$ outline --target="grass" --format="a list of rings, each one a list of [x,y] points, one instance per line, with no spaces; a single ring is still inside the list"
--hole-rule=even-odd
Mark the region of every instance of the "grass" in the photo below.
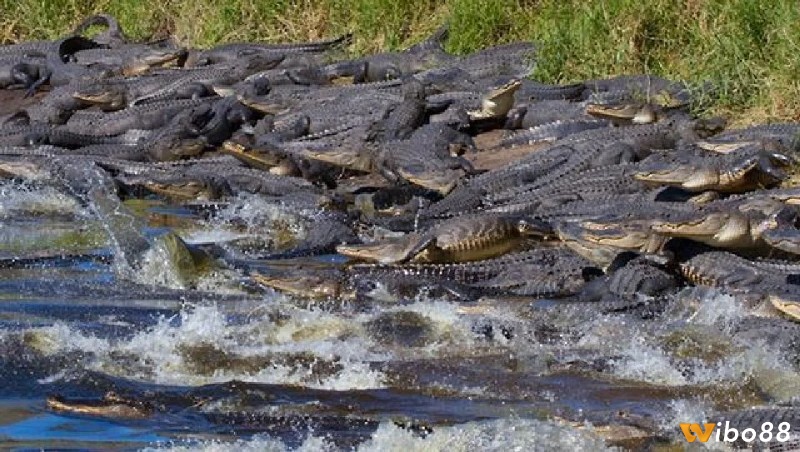
[[[754,0],[610,0],[599,1],[559,0],[182,0],[155,3],[147,0],[53,0],[0,0],[0,41],[53,38],[63,34],[88,14],[102,11],[116,15],[131,38],[141,39],[172,34],[188,46],[205,47],[228,41],[298,41],[324,38],[355,31],[352,54],[402,49],[424,38],[446,20],[452,25],[447,50],[461,54],[495,44],[530,39],[540,44],[538,64],[533,77],[544,82],[565,82],[630,73],[650,73],[698,85],[708,81],[718,87],[718,97],[706,113],[727,115],[742,123],[800,119],[800,5],[796,0],[761,2]]]

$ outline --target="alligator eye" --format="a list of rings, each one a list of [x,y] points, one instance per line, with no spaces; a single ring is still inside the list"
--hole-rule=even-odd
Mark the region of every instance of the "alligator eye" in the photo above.
[[[401,72],[396,67],[392,66],[386,68],[383,79],[386,80],[391,80],[400,78],[401,74]]]

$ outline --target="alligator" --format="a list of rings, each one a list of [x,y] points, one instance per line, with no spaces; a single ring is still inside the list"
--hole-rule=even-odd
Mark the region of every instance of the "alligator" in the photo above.
[[[508,76],[521,79],[531,74],[535,66],[536,47],[530,42],[517,42],[489,48],[472,53],[458,59],[447,65],[456,67],[466,72],[474,79],[483,79],[500,76]]]
[[[215,85],[232,85],[259,71],[273,67],[279,63],[282,56],[263,57],[254,56],[242,60],[211,66],[192,69],[180,69],[153,71],[146,75],[133,78],[113,77],[73,91],[72,95],[75,99],[110,110],[114,110],[142,103],[170,99],[176,99],[197,97],[211,93]]]
[[[796,284],[800,269],[800,265],[792,261],[768,260],[749,260],[734,253],[723,251],[710,251],[696,256],[680,265],[682,273],[687,280],[695,284],[737,290],[744,292],[753,290],[758,284],[763,282],[775,284]]]
[[[309,106],[308,116],[300,115],[298,127],[289,127],[291,141],[281,141],[288,137],[285,132],[271,133],[266,136],[256,137],[255,147],[280,156],[289,155],[296,159],[313,160],[331,164],[353,170],[371,172],[375,170],[376,152],[382,142],[406,139],[424,120],[424,103],[421,98],[423,94],[421,84],[412,81],[404,85],[406,91],[404,100],[378,92],[366,92],[341,102],[336,98]],[[364,105],[370,106],[366,113],[352,114],[353,111],[361,111]],[[301,137],[295,136],[303,133],[310,133]]]
[[[375,54],[359,59],[334,63],[324,68],[325,72],[341,77],[353,77],[354,83],[373,82],[399,78],[452,61],[454,57],[446,53],[441,46],[448,35],[448,26],[443,26],[436,30],[431,36],[419,43],[401,52],[388,52]]]
[[[262,152],[257,149],[250,149],[242,144],[232,140],[229,140],[224,142],[221,148],[221,152],[232,156],[243,163],[251,167],[275,174],[279,171],[283,174],[297,174],[296,168],[293,168],[288,171],[276,170],[272,170],[288,160],[286,156],[282,156],[272,152]],[[294,163],[288,162],[292,165]]]
[[[689,105],[701,96],[696,96],[685,84],[668,80],[663,78],[651,75],[628,75],[602,79],[588,80],[583,82],[586,88],[582,96],[584,100],[598,99],[598,94],[608,100],[612,99],[616,102],[632,100],[642,102],[649,102],[656,101],[660,106],[673,108]]]
[[[155,193],[178,199],[216,199],[241,193],[251,193],[264,195],[270,197],[299,196],[303,193],[316,199],[315,207],[321,207],[330,203],[330,198],[304,179],[288,176],[276,175],[214,159],[208,162],[204,160],[196,160],[187,165],[169,167],[157,166],[150,166],[145,170],[137,170],[132,174],[124,174],[116,179],[130,186],[137,185]],[[110,163],[125,171],[127,168],[115,163]],[[100,161],[101,166],[109,166],[108,162]]]
[[[765,196],[751,196],[751,197],[722,200],[709,203],[682,217],[667,219],[654,218],[649,222],[650,230],[671,237],[683,237],[717,247],[758,254],[769,254],[772,249],[764,240],[763,232],[780,226],[774,222],[774,216],[788,207],[783,203]]]
[[[354,263],[343,267],[325,268],[291,266],[290,271],[264,273],[257,271],[251,272],[251,277],[260,284],[304,298],[325,298],[332,297],[357,298],[368,296],[380,285],[397,297],[427,287],[437,287],[461,300],[472,301],[483,294],[479,284],[521,265],[537,265],[542,268],[555,267],[562,258],[574,256],[570,250],[556,245],[507,254],[491,259],[459,263],[407,263],[395,265]],[[523,275],[518,284],[522,285],[530,275]],[[511,281],[510,273],[506,278],[507,283]]]
[[[117,19],[111,15],[102,13],[89,16],[82,20],[72,31],[72,35],[80,35],[86,31],[89,27],[98,25],[106,27],[106,30],[93,36],[92,40],[99,44],[114,49],[130,43]]]
[[[529,79],[522,79],[520,88],[515,94],[515,100],[517,104],[521,104],[547,100],[576,100],[582,97],[582,94],[586,88],[585,84],[581,82],[572,83],[564,85],[553,85],[545,84]]]
[[[404,81],[399,79],[351,85],[330,85],[311,88],[307,86],[294,84],[290,85],[286,84],[273,85],[269,83],[269,79],[261,78],[258,73],[250,76],[250,81],[254,83],[260,82],[266,85],[260,92],[236,92],[237,96],[242,103],[258,111],[269,114],[277,114],[289,110],[293,110],[305,104],[308,108],[313,108],[314,104],[324,101],[329,102],[333,99],[341,99],[346,101],[355,96],[376,92],[380,92],[387,96],[398,101],[402,98],[401,87]]]
[[[363,245],[344,245],[336,248],[338,253],[351,257],[386,264],[408,262],[459,262],[486,259],[507,253],[523,244],[529,237],[545,237],[550,233],[549,228],[535,221],[530,221],[519,217],[484,214],[458,217],[439,223],[426,231],[419,233],[412,233],[398,239]]]
[[[154,68],[163,67],[171,63],[176,63],[186,58],[186,48],[155,48],[144,45],[133,45],[122,49],[107,49],[103,48],[82,50],[75,53],[73,57],[75,64],[84,66],[105,67],[121,76],[130,77],[144,74]]]
[[[103,112],[80,110],[71,115],[62,128],[66,130],[88,134],[106,136],[118,135],[132,129],[147,130],[157,129],[164,126],[175,116],[182,111],[196,107],[208,102],[210,99],[184,99],[155,102],[133,106],[115,112]]]
[[[730,152],[741,147],[759,143],[763,141],[777,141],[783,148],[794,149],[798,143],[796,142],[797,137],[800,132],[800,124],[796,123],[775,123],[751,126],[743,129],[732,129],[725,131],[705,140],[698,141],[697,144],[701,148],[717,152],[724,153]]]
[[[623,103],[621,104],[597,104],[591,103],[586,105],[586,113],[599,118],[607,119],[618,125],[628,122],[632,124],[646,124],[656,122],[658,118],[656,107],[650,104]]]
[[[612,267],[616,264],[617,268],[608,268],[606,276],[594,280],[585,286],[577,298],[582,301],[600,301],[614,299],[635,300],[642,297],[660,297],[676,291],[680,286],[681,280],[675,273],[649,256],[634,257],[624,264],[619,263],[629,256],[618,255],[617,259],[612,263]]]
[[[151,404],[146,402],[137,401],[133,399],[123,398],[112,392],[105,394],[101,400],[91,399],[82,400],[76,399],[72,399],[68,400],[59,396],[51,396],[46,399],[46,409],[59,413],[76,414],[86,416],[97,416],[106,418],[121,419],[144,419],[149,418],[153,415],[155,410]]]
[[[556,142],[546,149],[535,152],[502,168],[485,173],[473,178],[454,190],[440,202],[433,205],[421,215],[426,216],[452,215],[482,206],[485,199],[493,193],[506,192],[503,196],[510,197],[532,191],[590,168],[641,159],[650,154],[653,148],[673,148],[683,139],[692,140],[716,127],[715,123],[696,121],[670,120],[658,123],[624,128],[596,129],[578,133]]]
[[[98,144],[82,146],[70,152],[75,155],[110,157],[136,161],[165,161],[176,160],[189,156],[197,156],[205,150],[208,143],[204,137],[199,137],[191,133],[186,124],[193,111],[182,111],[167,124],[134,143],[124,145],[114,144]],[[102,139],[105,137],[99,136],[94,139]]]
[[[458,117],[458,113],[463,111],[466,118],[472,123],[480,122],[484,124],[492,122],[504,121],[514,102],[514,93],[518,90],[522,83],[519,79],[514,79],[490,89],[486,92],[480,91],[469,91],[465,92],[449,91],[441,94],[431,95],[427,98],[429,110],[434,109],[441,110],[443,105],[447,105],[447,111],[431,118],[431,122],[446,122],[451,117]],[[469,122],[463,126],[469,126]]]
[[[485,196],[487,206],[486,210],[500,212],[545,212],[549,209],[574,201],[581,201],[607,199],[626,194],[643,193],[647,191],[647,186],[631,177],[633,172],[638,168],[636,164],[620,164],[599,167],[579,172],[568,178],[554,181],[547,185],[541,185],[538,181],[531,184],[521,185],[510,190]],[[535,186],[529,189],[531,185]]]
[[[509,266],[490,279],[470,284],[470,286],[480,289],[481,293],[486,296],[511,294],[536,298],[546,298],[565,297],[579,293],[586,283],[604,273],[590,261],[577,254],[563,253],[556,262],[524,262],[517,265]]]
[[[403,98],[394,94],[373,90],[366,90],[362,92],[349,94],[338,94],[328,97],[325,93],[326,89],[321,91],[316,98],[293,105],[289,114],[277,114],[275,118],[276,122],[299,116],[307,118],[308,125],[306,129],[301,129],[299,134],[292,136],[287,136],[283,139],[298,138],[302,135],[323,133],[328,131],[361,125],[370,125],[386,117],[397,106],[402,102]],[[414,93],[409,93],[410,97],[414,97]]]
[[[560,223],[556,228],[559,239],[577,253],[604,269],[608,268],[622,252],[631,252],[651,254],[663,254],[664,250],[669,238],[653,232],[646,223],[639,221],[629,221],[613,223],[590,221]]]
[[[708,252],[699,255],[680,265],[681,271],[686,279],[695,284],[718,287],[728,292],[767,300],[778,311],[797,321],[800,321],[800,266],[794,261],[751,261],[731,253],[723,252]]]
[[[765,151],[759,146],[742,148],[728,154],[699,156],[695,153],[680,153],[669,162],[664,162],[659,159],[649,159],[644,161],[640,169],[633,177],[639,180],[661,186],[666,185],[677,186],[689,191],[703,191],[712,190],[725,193],[741,193],[765,187],[769,188],[778,185],[786,176],[783,170],[792,164],[793,159],[784,153]]]
[[[287,56],[293,54],[310,54],[324,52],[347,46],[352,42],[352,34],[346,34],[339,37],[325,40],[294,43],[246,43],[238,42],[222,44],[206,50],[193,52],[187,60],[186,67],[205,66],[234,61],[243,57],[260,54],[277,54]]]
[[[96,76],[98,71],[85,67],[67,63],[73,54],[81,50],[92,49],[99,46],[96,42],[77,36],[70,36],[54,41],[46,41],[20,44],[0,47],[0,59],[5,61],[0,72],[6,80],[5,84],[22,84],[26,89],[26,96],[32,96],[40,86],[48,83],[52,86],[64,85],[75,79]]]
[[[586,113],[584,104],[579,102],[574,102],[563,100],[545,100],[530,104],[518,105],[513,107],[508,113],[505,128],[510,129],[526,129],[551,123],[556,121],[587,120],[595,119]]]
[[[45,80],[49,75],[46,69],[46,62],[47,54],[38,52],[30,52],[26,53],[17,53],[6,55],[0,55],[0,88],[8,88],[10,89],[20,87],[27,89],[37,83],[41,83],[40,80]]]
[[[416,129],[408,139],[391,141],[383,144],[375,157],[375,167],[391,181],[403,179],[419,186],[444,194],[452,190],[463,176],[473,173],[474,169],[468,161],[460,156],[466,149],[474,149],[475,146],[470,136],[439,124],[428,124]]]
[[[22,146],[32,144],[48,144],[65,147],[78,147],[99,144],[111,144],[132,145],[148,135],[135,131],[114,136],[106,136],[92,135],[71,131],[59,126],[51,126],[39,123],[29,125],[0,127],[0,139],[7,146]]]
[[[570,135],[588,130],[609,127],[612,125],[610,121],[601,119],[568,119],[564,120],[558,120],[517,131],[509,131],[500,142],[497,147],[502,148],[520,145],[528,145],[543,142],[552,142],[565,138]]]

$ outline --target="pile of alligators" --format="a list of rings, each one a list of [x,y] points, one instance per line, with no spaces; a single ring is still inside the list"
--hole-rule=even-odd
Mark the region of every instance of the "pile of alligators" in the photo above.
[[[628,313],[655,319],[687,285],[709,286],[750,299],[775,327],[800,318],[800,191],[795,182],[800,124],[784,123],[725,130],[725,120],[693,116],[702,99],[714,98],[713,86],[692,87],[653,76],[620,76],[565,85],[548,85],[529,79],[537,57],[532,43],[512,43],[457,57],[445,51],[446,26],[410,49],[350,59],[343,56],[351,35],[302,44],[228,43],[209,49],[189,49],[168,38],[149,43],[129,41],[113,17],[102,14],[88,18],[65,38],[0,46],[0,88],[17,91],[20,108],[3,110],[0,119],[0,176],[53,186],[92,207],[120,248],[116,258],[135,272],[155,239],[142,233],[134,215],[122,204],[125,199],[155,196],[200,212],[247,192],[310,219],[304,237],[287,249],[212,247],[190,247],[171,234],[166,246],[182,250],[180,266],[226,266],[249,280],[254,287],[267,287],[303,298],[330,298],[382,302],[413,298],[420,290],[467,304],[503,299],[520,301],[558,300],[562,307],[592,314]],[[323,263],[307,257],[336,254],[350,259]],[[101,33],[85,37],[91,26],[102,26]],[[52,407],[69,410],[68,402],[52,401]]]

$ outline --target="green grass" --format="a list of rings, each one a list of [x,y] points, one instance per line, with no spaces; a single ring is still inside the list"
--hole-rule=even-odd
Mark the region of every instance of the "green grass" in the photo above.
[[[352,54],[401,49],[421,40],[447,20],[452,28],[447,50],[461,54],[495,44],[530,39],[540,44],[538,64],[533,77],[544,82],[565,82],[630,73],[648,73],[699,84],[708,81],[718,87],[718,98],[707,113],[730,115],[739,122],[760,122],[768,120],[800,120],[800,3],[795,0],[778,0],[768,3],[755,0],[616,0],[594,1],[568,0],[313,0],[179,0],[167,3],[135,0],[77,0],[44,2],[40,0],[0,0],[0,40],[11,41],[57,37],[69,30],[86,15],[103,10],[117,16],[130,36],[139,40],[172,33],[186,45],[203,47],[234,40],[295,41],[325,38],[351,31],[356,32]]]

